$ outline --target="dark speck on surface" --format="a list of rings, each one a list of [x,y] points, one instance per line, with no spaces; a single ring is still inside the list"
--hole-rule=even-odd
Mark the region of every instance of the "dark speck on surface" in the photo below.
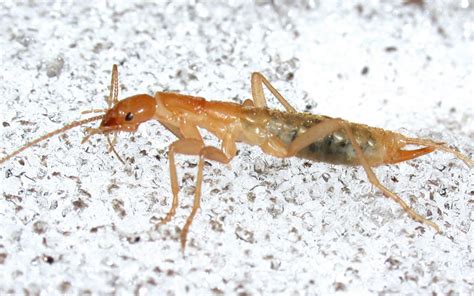
[[[369,71],[369,68],[366,66],[364,66],[361,71],[361,75],[367,75]]]
[[[385,51],[388,52],[394,52],[398,50],[399,49],[395,46],[389,46],[385,48]]]
[[[83,209],[87,207],[88,206],[87,203],[85,203],[82,199],[78,199],[74,201],[73,200],[73,205],[75,209]]]
[[[43,261],[49,264],[53,264],[55,260],[54,259],[53,257],[46,255],[43,256]]]

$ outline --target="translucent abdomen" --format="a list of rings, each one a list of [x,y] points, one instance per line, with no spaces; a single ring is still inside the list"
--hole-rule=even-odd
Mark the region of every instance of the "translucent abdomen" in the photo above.
[[[259,133],[259,138],[266,139],[273,136],[276,137],[289,146],[294,139],[299,136],[303,136],[308,129],[319,124],[323,121],[331,119],[330,117],[305,113],[290,113],[267,109],[248,108],[242,122],[243,129]],[[337,130],[305,147],[296,154],[297,157],[315,161],[320,161],[335,164],[356,165],[360,164],[350,141],[343,130]],[[350,123],[350,127],[353,133],[355,138],[368,160],[372,165],[377,165],[382,163],[385,152],[385,148],[381,138],[385,132],[384,130],[369,127],[365,125]]]

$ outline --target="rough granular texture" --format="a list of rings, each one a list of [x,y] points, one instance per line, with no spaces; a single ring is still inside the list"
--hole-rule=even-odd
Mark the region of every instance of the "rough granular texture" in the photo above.
[[[341,292],[352,294],[468,294],[474,292],[474,261],[473,252],[474,198],[473,171],[450,155],[437,153],[397,165],[379,167],[375,170],[383,184],[396,192],[420,214],[427,216],[442,228],[442,235],[410,219],[398,205],[370,186],[362,169],[289,159],[282,160],[263,154],[260,148],[238,144],[239,154],[228,166],[210,162],[205,165],[202,205],[189,234],[184,257],[180,249],[179,234],[192,204],[197,160],[193,157],[178,156],[181,205],[174,220],[156,230],[155,226],[172,205],[167,147],[176,139],[158,123],[144,123],[134,135],[118,134],[116,149],[127,162],[124,166],[108,150],[105,138],[98,135],[82,146],[83,129],[78,128],[28,150],[0,166],[0,294],[94,294],[217,295],[242,294],[326,295]],[[0,156],[4,156],[27,141],[81,117],[81,111],[105,107],[112,64],[119,64],[121,98],[139,93],[173,91],[205,97],[210,100],[241,102],[250,97],[250,73],[261,71],[297,110],[323,114],[446,142],[473,157],[474,129],[474,7],[471,1],[333,1],[236,1],[205,3],[186,1],[176,4],[156,4],[126,1],[118,3],[29,2],[3,1],[0,5]],[[204,132],[206,142],[218,146],[218,140]],[[274,99],[269,99],[271,107],[280,108]]]

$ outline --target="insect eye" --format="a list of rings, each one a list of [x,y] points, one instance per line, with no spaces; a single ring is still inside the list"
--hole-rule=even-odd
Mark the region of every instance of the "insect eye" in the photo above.
[[[130,112],[128,112],[125,117],[126,122],[127,121],[129,121],[133,120],[133,114]]]

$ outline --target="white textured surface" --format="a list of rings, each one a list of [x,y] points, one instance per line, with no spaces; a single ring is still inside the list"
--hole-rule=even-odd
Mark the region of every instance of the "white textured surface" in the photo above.
[[[124,166],[106,151],[104,139],[96,136],[89,144],[79,145],[83,132],[79,128],[23,153],[0,167],[0,293],[58,293],[185,294],[325,294],[337,292],[353,294],[401,293],[423,294],[474,293],[474,262],[473,249],[474,197],[473,172],[449,155],[438,153],[403,164],[376,168],[382,182],[412,204],[417,211],[432,218],[445,231],[441,236],[408,218],[399,207],[369,185],[361,169],[309,163],[296,159],[279,160],[265,155],[257,148],[239,145],[239,155],[227,166],[212,163],[205,168],[202,208],[192,226],[184,259],[179,246],[179,232],[190,210],[196,159],[179,156],[182,204],[175,219],[157,231],[153,230],[155,221],[164,216],[171,203],[166,149],[174,138],[156,123],[144,124],[135,135],[121,135],[116,149],[128,160]],[[18,5],[8,1],[0,3],[0,119],[1,155],[6,154],[31,139],[80,117],[80,111],[104,107],[112,63],[120,63],[121,97],[167,89],[214,99],[241,101],[250,96],[250,72],[262,71],[297,109],[316,112],[448,142],[473,156],[474,124],[474,4],[468,0],[429,3],[421,6],[364,1],[370,4],[329,1],[314,2],[284,1],[232,2],[212,5],[187,3],[162,5],[124,3],[91,5],[53,3]]]

